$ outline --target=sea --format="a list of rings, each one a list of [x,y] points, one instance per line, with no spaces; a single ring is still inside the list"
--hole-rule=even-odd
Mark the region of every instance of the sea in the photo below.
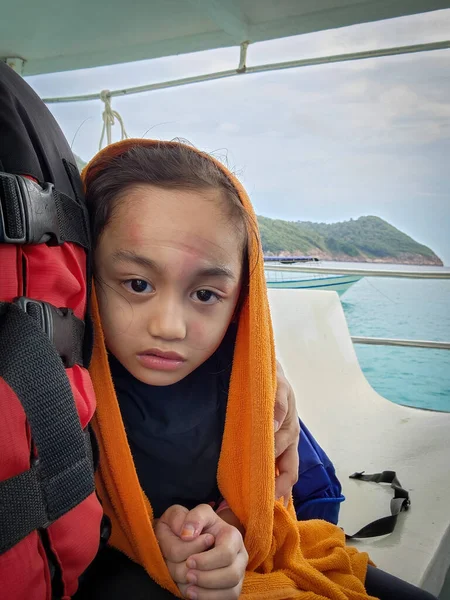
[[[403,279],[379,277],[364,277],[344,294],[341,299],[351,335],[425,340],[450,342],[450,280]],[[365,345],[354,344],[361,368],[372,387],[381,395],[395,403],[439,411],[450,412],[450,350],[443,350]],[[425,267],[398,265],[321,262],[322,267],[330,266],[356,268],[423,271],[440,269],[450,272],[450,267]]]

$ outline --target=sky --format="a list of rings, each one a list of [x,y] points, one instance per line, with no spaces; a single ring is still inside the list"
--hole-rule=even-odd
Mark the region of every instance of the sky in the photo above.
[[[450,49],[423,53],[293,69],[231,78],[113,99],[113,108],[121,114],[129,136],[164,139],[183,138],[223,160],[242,180],[259,215],[289,220],[335,222],[366,215],[379,216],[435,251],[446,265],[450,265]],[[450,13],[449,9],[429,13],[254,44],[249,47],[247,65],[251,65],[450,39]],[[26,77],[42,98],[99,92],[233,68],[239,63],[239,48],[228,48],[98,68]],[[76,153],[86,161],[97,152],[102,126],[102,102],[95,101],[48,105]],[[119,128],[117,124],[113,129],[113,139],[119,139]]]

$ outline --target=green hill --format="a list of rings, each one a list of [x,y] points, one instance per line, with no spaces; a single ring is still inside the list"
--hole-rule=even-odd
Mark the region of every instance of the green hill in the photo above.
[[[346,261],[371,262],[391,262],[405,264],[442,265],[440,258],[429,248],[419,243],[384,220],[375,216],[364,216],[354,220],[329,224],[308,222],[292,222],[258,216],[264,254],[269,255],[313,255],[323,259]]]

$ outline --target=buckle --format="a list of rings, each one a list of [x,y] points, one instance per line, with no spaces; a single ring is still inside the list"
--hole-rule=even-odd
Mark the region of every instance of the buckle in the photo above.
[[[61,358],[65,367],[67,368],[71,367],[79,361],[77,354],[77,345],[74,334],[74,319],[81,323],[74,315],[72,310],[68,308],[57,308],[49,303],[32,299],[27,297],[20,297],[14,300],[14,304],[18,306],[26,313],[38,322],[41,327],[55,347]],[[82,339],[78,346],[81,347]]]
[[[47,243],[51,245],[58,245],[62,243],[57,211],[53,193],[54,185],[46,182],[42,188],[35,182],[25,177],[1,172],[0,177],[0,243],[23,244],[32,244]]]

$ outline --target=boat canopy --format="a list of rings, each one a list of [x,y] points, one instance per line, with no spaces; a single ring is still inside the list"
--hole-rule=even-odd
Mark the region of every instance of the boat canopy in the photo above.
[[[0,60],[8,61],[24,75],[63,71],[128,62],[222,47],[239,46],[246,42],[251,43],[441,9],[450,8],[450,0],[348,0],[225,0],[147,0],[129,4],[120,0],[97,1],[79,0],[75,3],[65,0],[21,0],[2,3],[0,22]]]

